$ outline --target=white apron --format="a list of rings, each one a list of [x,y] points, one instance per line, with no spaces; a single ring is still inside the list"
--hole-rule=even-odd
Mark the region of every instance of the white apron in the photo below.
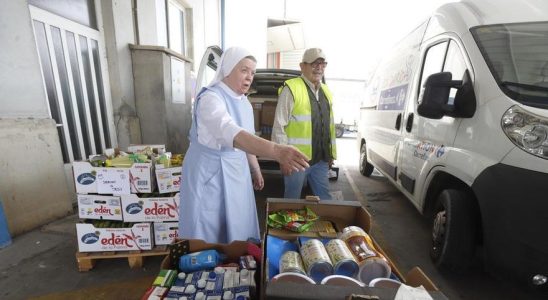
[[[180,209],[179,216],[179,237],[184,238],[201,239],[211,243],[229,243],[236,240],[260,239],[255,199],[246,153],[232,148],[212,149],[199,143],[197,136],[197,109],[195,108],[190,134],[190,146],[184,158],[182,174]],[[237,125],[254,134],[253,111],[248,99],[234,100],[219,87],[213,86],[201,90],[197,97],[196,106],[200,103],[199,98],[208,89],[219,95],[224,99],[228,112]]]

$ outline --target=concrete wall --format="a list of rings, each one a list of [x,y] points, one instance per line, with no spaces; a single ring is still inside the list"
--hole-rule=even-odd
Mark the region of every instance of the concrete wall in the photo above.
[[[170,103],[171,86],[165,86],[165,90],[161,91],[166,97],[160,96],[156,88],[146,91],[142,88],[153,86],[154,82],[170,83],[162,73],[148,72],[137,74],[134,68],[139,67],[141,63],[156,70],[161,67],[168,75],[170,69],[160,65],[149,65],[150,61],[145,60],[137,62],[132,60],[129,44],[166,47],[167,43],[165,15],[165,0],[136,0],[136,7],[132,7],[132,1],[128,0],[102,2],[102,15],[107,52],[113,109],[118,142],[118,146],[122,149],[126,148],[129,144],[154,143],[166,144],[169,150],[174,152],[185,151],[188,145],[187,136],[188,132],[181,132],[181,129],[188,131],[186,127],[191,121],[188,106],[175,105],[164,110],[164,116],[172,116],[164,122],[151,122],[147,121],[143,124],[143,118],[147,119],[154,118],[149,113],[154,112],[143,108],[152,104],[145,102],[149,99],[163,99],[161,100],[150,100],[154,102]],[[179,1],[192,11],[192,17],[193,23],[189,29],[193,38],[191,62],[186,64],[188,86],[187,91],[187,104],[191,104],[191,70],[197,71],[203,53],[208,45],[220,45],[220,14],[218,1],[202,0]],[[162,59],[162,64],[166,63],[167,56]],[[140,96],[141,101],[138,105],[136,101]],[[133,81],[139,77],[138,85]]]
[[[6,217],[11,235],[16,235],[73,212],[65,176],[57,131],[53,119],[0,119],[0,152],[0,195],[3,201]]]
[[[113,117],[116,128],[118,147],[125,150],[129,144],[141,144],[141,139],[140,125],[135,110],[135,101],[131,55],[129,48],[129,44],[134,44],[136,35],[134,25],[134,18],[132,4],[132,0],[123,0],[119,1],[101,1],[101,9],[108,63],[109,73],[109,78],[113,111]]]
[[[180,3],[191,11],[191,15],[187,15],[193,22],[188,29],[193,39],[189,46],[192,50],[190,57],[180,57],[164,47],[165,38],[163,30],[166,26],[165,19],[165,2],[151,1],[144,3],[140,0],[137,3],[138,39],[139,45],[136,45],[132,51],[132,62],[135,97],[135,112],[139,121],[141,136],[141,142],[145,144],[165,144],[168,151],[175,153],[185,153],[189,145],[188,136],[192,119],[191,112],[193,92],[192,87],[192,71],[197,72],[203,54],[207,46],[220,44],[220,13],[218,1],[205,0],[196,0],[180,1]],[[171,72],[171,58],[184,62],[185,68],[185,103],[173,103],[172,99]]]
[[[72,206],[64,170],[59,140],[55,122],[49,116],[49,110],[44,87],[28,5],[26,1],[16,1],[0,0],[0,39],[2,43],[0,54],[0,113],[0,193],[4,206],[6,217],[11,235],[17,235],[71,212]]]
[[[172,97],[172,86],[171,63],[172,59],[183,62],[185,66],[186,79],[190,77],[190,64],[172,55],[162,47],[141,47],[137,46],[132,50],[137,113],[140,120],[144,144],[165,144],[168,151],[175,153],[185,153],[189,145],[188,136],[192,118],[191,114],[190,83],[187,79],[185,86],[185,103],[174,103]]]
[[[0,118],[15,118],[20,117],[49,118],[49,112],[39,62],[27,1],[20,1],[0,0],[0,39],[2,46],[0,53],[0,104]],[[5,145],[0,145],[0,154],[2,149]]]

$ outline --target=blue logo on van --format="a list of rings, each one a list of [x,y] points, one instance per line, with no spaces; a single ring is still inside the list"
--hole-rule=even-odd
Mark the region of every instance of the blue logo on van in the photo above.
[[[95,177],[95,176],[90,173],[81,173],[77,178],[77,182],[80,184],[84,185],[88,185],[94,183],[96,178]]]
[[[142,211],[142,206],[138,203],[132,203],[126,207],[126,212],[130,214],[136,214]]]
[[[445,149],[444,145],[442,145],[437,149],[436,153],[436,157],[440,157],[444,155],[445,151]]]
[[[93,233],[87,233],[82,236],[81,241],[86,244],[93,244],[99,240],[99,236],[97,234]]]

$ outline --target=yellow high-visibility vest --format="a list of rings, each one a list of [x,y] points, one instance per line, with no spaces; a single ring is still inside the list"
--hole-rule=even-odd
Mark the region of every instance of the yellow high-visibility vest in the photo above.
[[[294,99],[294,104],[288,124],[285,129],[288,139],[288,144],[295,146],[310,158],[312,158],[312,123],[311,118],[312,110],[306,84],[302,78],[298,77],[285,81],[285,85],[289,87]],[[328,101],[330,109],[330,125],[331,147],[331,155],[335,160],[336,156],[336,140],[335,129],[332,106],[332,95],[327,86],[322,83],[321,87]]]

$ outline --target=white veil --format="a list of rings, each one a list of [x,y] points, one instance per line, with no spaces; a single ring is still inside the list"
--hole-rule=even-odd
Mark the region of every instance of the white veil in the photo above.
[[[252,55],[249,51],[243,48],[239,47],[232,47],[225,50],[220,59],[219,65],[216,71],[214,79],[209,83],[208,88],[222,81],[225,77],[229,75],[235,66],[244,58]]]

